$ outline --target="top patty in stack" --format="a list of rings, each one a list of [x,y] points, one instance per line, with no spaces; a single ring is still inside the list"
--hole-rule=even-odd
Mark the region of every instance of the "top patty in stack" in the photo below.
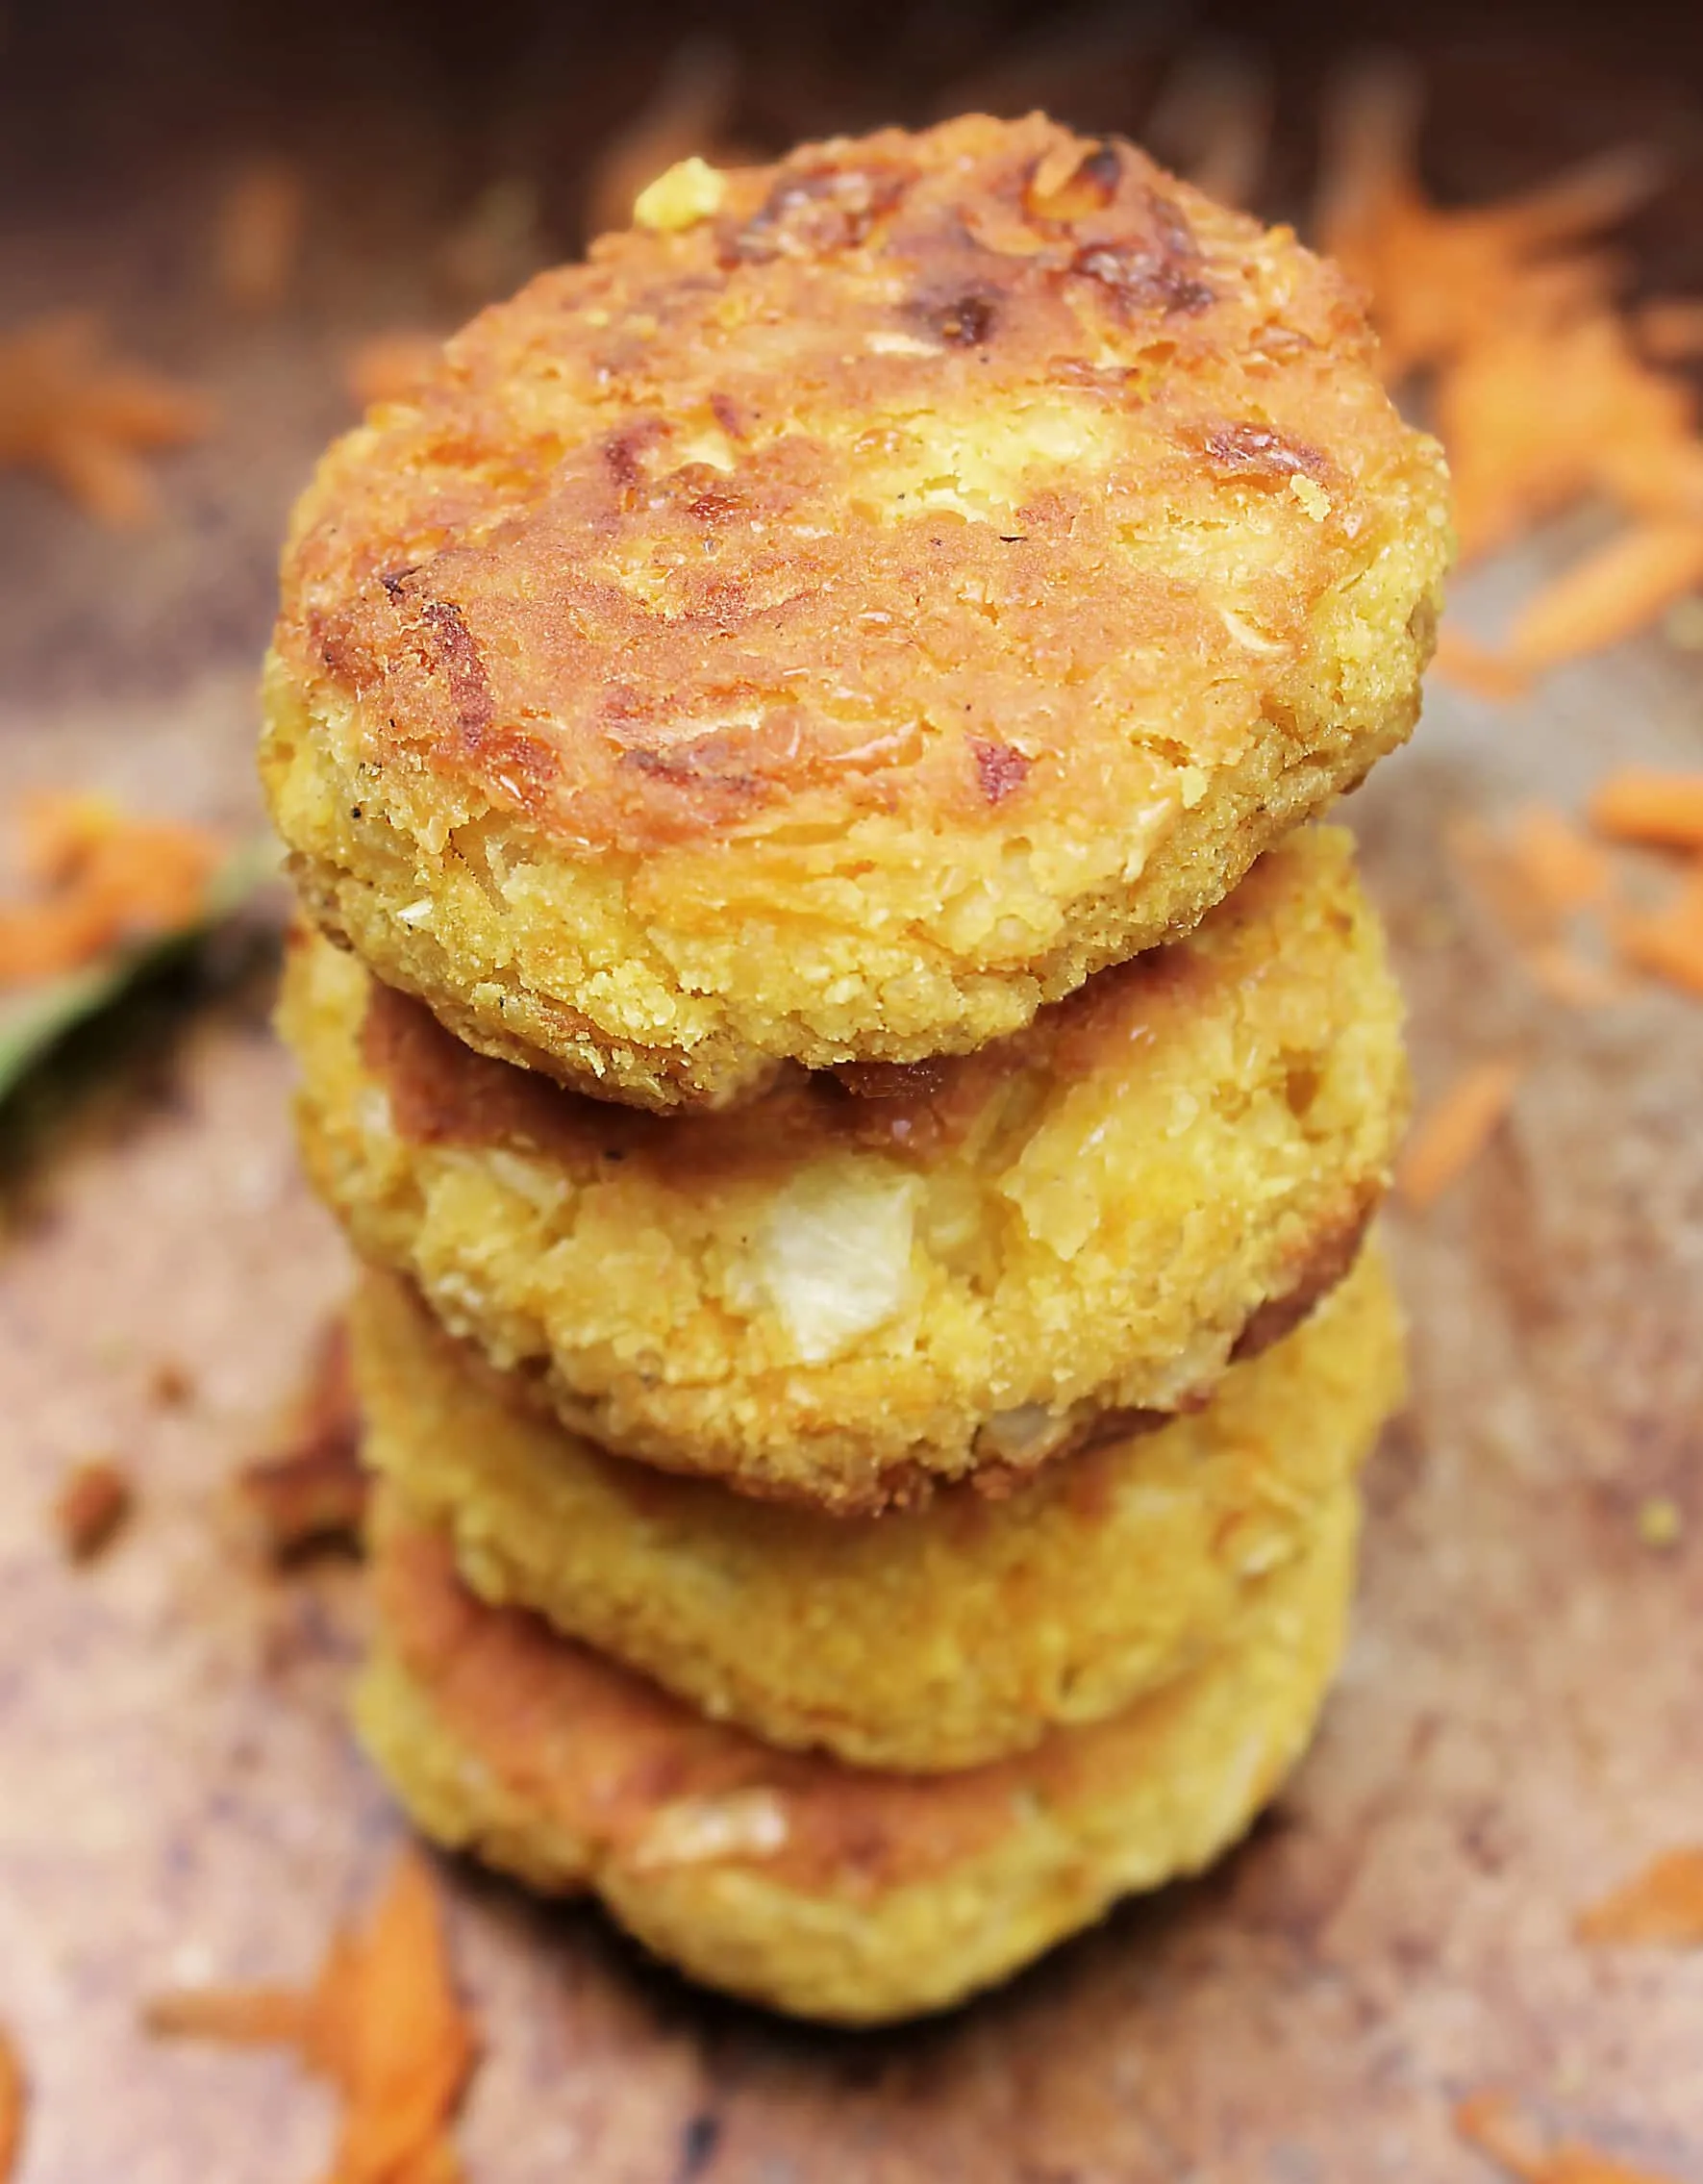
[[[1404,426],[1382,391],[1365,321],[1338,275],[1280,231],[1220,209],[1121,141],[1083,139],[1037,115],[806,146],[776,167],[721,173],[689,162],[642,194],[634,227],[473,321],[413,400],[384,406],[330,451],[294,518],[268,686],[265,781],[310,910],[470,1044],[599,1095],[655,1109],[729,1104],[759,1090],[782,1064],[908,1063],[1008,1035],[1098,969],[1189,928],[1277,837],[1356,781],[1413,726],[1448,545],[1444,471],[1436,443]]]

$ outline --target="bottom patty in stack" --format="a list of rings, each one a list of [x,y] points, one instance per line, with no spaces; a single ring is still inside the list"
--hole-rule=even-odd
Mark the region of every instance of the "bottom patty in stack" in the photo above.
[[[357,1717],[368,1748],[423,1831],[547,1891],[593,1890],[618,1920],[657,1952],[705,1982],[807,2018],[858,2024],[898,2019],[944,2006],[1014,1971],[1128,1894],[1201,1869],[1243,1832],[1304,1750],[1340,1654],[1354,1574],[1358,1501],[1350,1487],[1334,1495],[1302,1557],[1253,1586],[1229,1634],[1196,1667],[1097,1724],[1056,1732],[1028,1755],[929,1777],[854,1769],[825,1755],[778,1752],[740,1730],[711,1720],[523,1610],[485,1607],[459,1580],[447,1538],[382,1499],[376,1527],[375,1576],[381,1634],[362,1688]]]
[[[754,1503],[696,1482],[656,1479],[589,1449],[445,1342],[404,1290],[380,1284],[365,1294],[356,1332],[382,1486],[372,1531],[379,1633],[358,1705],[366,1745],[425,1832],[548,1891],[590,1890],[648,1946],[706,1982],[809,2018],[870,2023],[942,2007],[1015,1969],[1127,1894],[1200,1869],[1244,1831],[1305,1748],[1340,1652],[1354,1572],[1357,1466],[1400,1389],[1398,1320],[1381,1267],[1369,1254],[1309,1322],[1232,1375],[1206,1412],[1070,1459],[1003,1504],[960,1489],[921,1511],[853,1522]],[[845,1748],[907,1753],[904,1763],[849,1764]],[[769,1726],[766,1734],[702,1711],[707,1702]],[[551,1611],[501,1602],[516,1586]]]

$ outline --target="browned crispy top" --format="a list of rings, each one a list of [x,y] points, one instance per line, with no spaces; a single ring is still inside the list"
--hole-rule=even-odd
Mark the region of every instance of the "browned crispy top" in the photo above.
[[[927,131],[805,146],[776,167],[703,176],[706,212],[612,237],[472,322],[415,398],[383,407],[331,451],[299,511],[285,564],[279,653],[311,695],[354,702],[367,758],[446,779],[582,850],[632,853],[893,814],[948,828],[1120,816],[1179,764],[1232,762],[1251,725],[1315,677],[1309,612],[1441,494],[1431,445],[1400,425],[1370,364],[1366,326],[1337,275],[1279,231],[1216,208],[1125,142],[1080,140],[1039,115],[1012,124],[972,116]]]

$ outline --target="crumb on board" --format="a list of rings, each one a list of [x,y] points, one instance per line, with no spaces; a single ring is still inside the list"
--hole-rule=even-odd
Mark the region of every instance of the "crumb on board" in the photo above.
[[[158,507],[154,484],[138,451],[181,445],[205,437],[213,422],[212,407],[203,393],[113,356],[97,315],[68,312],[33,322],[0,340],[0,466],[32,470],[55,483],[92,516],[113,528],[134,528],[153,518]]]
[[[10,2036],[0,2027],[0,2184],[8,2184],[15,2174],[21,2149],[28,2102],[27,2086],[21,2060]]]
[[[1673,1849],[1657,1856],[1635,1876],[1579,1916],[1574,1928],[1578,1939],[1590,1945],[1703,1947],[1703,1845]]]
[[[1545,2148],[1516,2101],[1498,2091],[1481,2091],[1463,2099],[1452,2114],[1455,2133],[1463,2143],[1487,2156],[1506,2175],[1523,2184],[1674,2184],[1674,2180],[1570,2142]]]
[[[256,315],[274,312],[284,302],[295,278],[304,239],[307,195],[300,170],[285,160],[273,158],[255,161],[233,180],[219,207],[213,251],[214,277],[220,293],[234,308]]]
[[[1523,1071],[1511,1057],[1485,1061],[1468,1067],[1419,1121],[1399,1163],[1396,1179],[1398,1192],[1410,1208],[1421,1212],[1431,1207],[1485,1148],[1509,1111]]]
[[[109,1460],[95,1459],[76,1465],[62,1484],[52,1505],[54,1525],[66,1557],[76,1564],[90,1562],[108,1546],[125,1523],[134,1507],[134,1490],[128,1474]]]
[[[1640,1500],[1636,1513],[1636,1528],[1641,1544],[1655,1550],[1664,1551],[1678,1546],[1684,1536],[1684,1517],[1677,1502],[1667,1495],[1652,1495]]]
[[[205,916],[210,888],[224,853],[220,841],[206,830],[181,822],[140,818],[126,814],[107,798],[80,791],[38,791],[20,799],[15,816],[25,897],[0,901],[0,990],[32,984],[96,961],[118,947],[187,929]]]
[[[361,1421],[351,1369],[346,1323],[338,1317],[321,1332],[288,1430],[275,1451],[243,1467],[238,1476],[238,1491],[259,1522],[267,1551],[274,1559],[285,1560],[316,1544],[359,1539],[365,1509],[368,1481],[360,1462]]]
[[[376,403],[407,401],[419,389],[442,356],[443,336],[423,329],[395,328],[373,334],[356,344],[345,359],[345,383],[353,399],[364,409]]]
[[[148,1374],[147,1391],[150,1400],[161,1409],[175,1409],[187,1407],[194,1400],[196,1391],[193,1377],[188,1368],[179,1360],[167,1357],[157,1362]]]
[[[409,1847],[398,1854],[365,1930],[335,1934],[313,1986],[304,1991],[277,1989],[184,1991],[160,1996],[143,2005],[142,2022],[154,2034],[293,2047],[306,2070],[328,2080],[342,2097],[342,2113],[331,2184],[447,2184],[460,2173],[449,2129],[476,2058],[474,2032],[455,1992],[437,1886],[422,1855]]]

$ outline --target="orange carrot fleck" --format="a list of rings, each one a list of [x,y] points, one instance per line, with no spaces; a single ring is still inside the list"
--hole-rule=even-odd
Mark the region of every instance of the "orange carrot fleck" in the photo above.
[[[43,792],[23,800],[20,812],[24,869],[38,892],[24,901],[0,902],[0,989],[53,976],[95,960],[119,944],[183,929],[199,917],[222,849],[214,838],[198,828],[173,822],[130,818],[108,802],[79,793]]]
[[[1457,2137],[1489,2156],[1509,2174],[1518,2179],[1540,2179],[1543,2154],[1515,2102],[1504,2094],[1485,2089],[1466,2097],[1456,2106],[1452,2121]]]
[[[54,1520],[67,1558],[80,1564],[93,1559],[112,1541],[130,1514],[135,1496],[127,1475],[111,1462],[95,1460],[77,1466],[63,1483],[53,1504]]]
[[[1588,805],[1588,817],[1594,830],[1610,839],[1657,847],[1703,850],[1703,773],[1679,773],[1629,767],[1611,773],[1598,784]]]
[[[1543,805],[1528,805],[1516,813],[1504,838],[1505,852],[1518,879],[1537,902],[1558,919],[1581,909],[1601,906],[1613,892],[1613,873],[1605,853],[1557,810]]]
[[[352,397],[363,408],[379,402],[406,402],[419,390],[442,357],[443,337],[421,330],[397,329],[369,336],[353,349],[346,360],[345,380]]]
[[[9,2037],[0,2029],[0,2184],[8,2184],[14,2173],[21,2148],[28,2101],[27,2087],[21,2062]]]
[[[1581,1915],[1574,1930],[1581,1941],[1595,1945],[1703,1946],[1703,1846],[1689,1846],[1659,1855],[1643,1870]]]
[[[99,520],[114,528],[134,527],[150,519],[157,510],[152,481],[137,451],[176,445],[204,437],[213,419],[206,398],[161,376],[110,358],[99,320],[88,314],[67,314],[36,322],[0,342],[0,464],[34,469],[56,483]]]
[[[1541,588],[1523,607],[1511,629],[1506,653],[1515,667],[1532,674],[1624,640],[1656,620],[1670,606],[1703,581],[1703,521],[1656,521],[1633,524]]]
[[[1482,1063],[1467,1069],[1420,1122],[1397,1168],[1397,1186],[1406,1202],[1416,1211],[1427,1210],[1477,1157],[1508,1112],[1521,1074],[1519,1066],[1508,1058]]]
[[[219,289],[228,302],[245,312],[261,314],[277,310],[291,285],[300,256],[305,222],[306,194],[300,172],[284,161],[264,159],[236,177],[220,208],[214,245],[214,272]]]
[[[343,2097],[343,2118],[329,2184],[457,2184],[461,2173],[448,2129],[475,2058],[472,2031],[454,1992],[437,1892],[429,1868],[417,1852],[406,1848],[397,1858],[365,1931],[335,1936],[316,1980],[307,1992],[267,1989],[166,1995],[144,2009],[144,2022],[155,2032],[293,2046],[307,2068],[330,2080]]]
[[[1550,942],[1522,950],[1521,961],[1537,986],[1552,999],[1571,1008],[1586,1009],[1601,1007],[1624,998],[1628,990],[1620,978],[1594,962],[1573,953],[1564,942]]]
[[[1673,2184],[1671,2180],[1576,2144],[1562,2144],[1545,2152],[1515,2101],[1505,2095],[1488,2091],[1470,2096],[1457,2106],[1452,2119],[1456,2134],[1463,2142],[1487,2155],[1505,2174],[1524,2184]]]
[[[1440,634],[1432,663],[1440,675],[1492,703],[1514,703],[1525,695],[1530,686],[1530,677],[1506,658],[1457,630],[1445,627]]]
[[[1654,913],[1622,911],[1611,921],[1612,936],[1622,958],[1633,966],[1664,979],[1687,992],[1703,994],[1703,868],[1693,868],[1671,904]]]

